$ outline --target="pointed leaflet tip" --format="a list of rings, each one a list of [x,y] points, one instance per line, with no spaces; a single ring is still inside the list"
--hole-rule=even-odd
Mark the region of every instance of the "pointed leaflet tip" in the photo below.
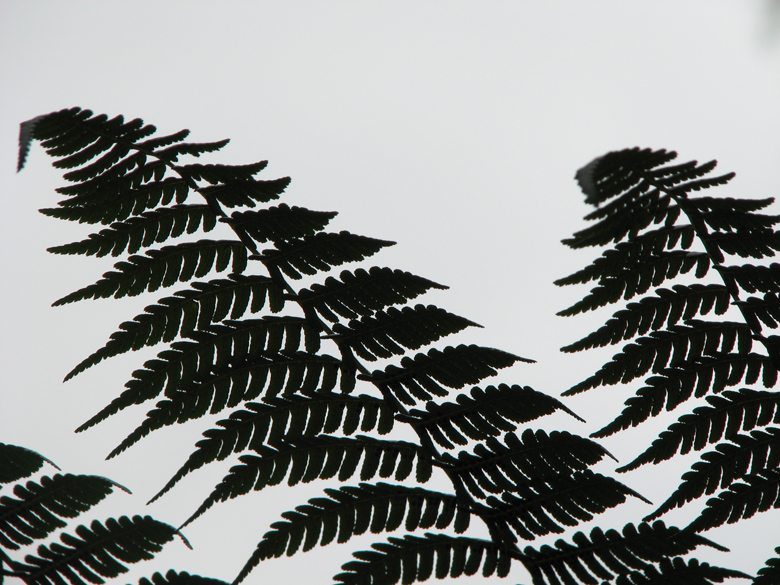
[[[20,124],[19,143],[19,150],[17,172],[21,171],[24,166],[33,136],[35,128],[39,121],[45,117],[43,116],[39,116]]]

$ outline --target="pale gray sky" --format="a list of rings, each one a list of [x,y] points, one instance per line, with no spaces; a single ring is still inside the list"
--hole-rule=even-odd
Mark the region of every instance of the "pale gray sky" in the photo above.
[[[131,372],[157,351],[115,358],[62,385],[63,374],[101,345],[116,328],[162,295],[49,308],[50,302],[99,278],[112,262],[48,255],[45,248],[87,237],[85,229],[41,216],[35,210],[55,204],[61,179],[39,147],[33,149],[24,173],[14,175],[19,122],[72,105],[146,120],[164,133],[190,127],[193,141],[233,139],[216,160],[230,165],[269,159],[266,177],[293,177],[283,202],[341,213],[331,226],[399,243],[368,263],[407,270],[450,286],[450,291],[423,298],[486,327],[462,333],[456,341],[493,346],[538,360],[536,365],[518,365],[500,379],[557,395],[592,372],[617,349],[569,356],[557,349],[583,336],[611,313],[565,320],[554,315],[586,293],[585,288],[559,290],[551,283],[591,261],[594,251],[573,253],[558,242],[580,228],[587,209],[572,177],[576,169],[607,151],[635,146],[676,149],[683,160],[717,158],[723,171],[737,171],[737,179],[717,194],[739,197],[777,196],[780,185],[780,58],[776,2],[742,0],[469,2],[459,1],[373,2],[31,1],[3,0],[0,6],[0,182],[2,186],[2,322],[0,440],[36,449],[67,471],[105,475],[133,489],[135,496],[116,494],[84,519],[142,512],[178,525],[230,467],[213,465],[152,506],[142,507],[185,459],[202,429],[183,427],[157,433],[117,459],[104,464],[103,457],[139,422],[148,408],[137,408],[81,436],[70,432],[120,392]],[[170,568],[231,580],[273,520],[329,486],[322,482],[292,489],[274,488],[218,507],[187,529],[194,553],[177,544],[121,582]],[[382,538],[368,537],[261,564],[249,582],[327,582],[356,550]],[[714,563],[754,572],[780,543],[777,515],[766,514],[732,528],[713,530],[707,536],[735,550],[731,555],[696,554]],[[630,389],[609,387],[567,402],[588,424],[560,417],[541,423],[587,436],[618,414]],[[657,504],[669,496],[691,459],[620,477]],[[671,417],[604,442],[624,462],[631,460]],[[596,519],[594,525],[619,528],[652,510],[634,501]],[[698,506],[665,517],[666,522],[684,524]],[[519,565],[506,582],[528,582]],[[224,539],[228,527],[239,535]]]

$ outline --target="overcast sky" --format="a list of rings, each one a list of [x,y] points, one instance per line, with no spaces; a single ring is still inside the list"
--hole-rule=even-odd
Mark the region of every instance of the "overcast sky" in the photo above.
[[[143,406],[80,436],[71,432],[119,393],[132,372],[157,351],[115,358],[62,385],[64,373],[100,346],[117,327],[163,294],[50,308],[53,301],[98,279],[113,262],[48,255],[45,248],[87,237],[86,229],[41,216],[36,209],[55,205],[62,180],[40,147],[33,148],[25,172],[15,175],[18,124],[35,116],[71,106],[153,122],[164,135],[188,127],[193,141],[233,139],[215,161],[233,165],[269,159],[265,178],[292,176],[285,203],[341,213],[331,227],[398,242],[368,263],[410,271],[452,287],[423,299],[484,325],[453,340],[496,347],[539,361],[504,372],[500,379],[556,395],[589,375],[616,350],[572,356],[557,349],[582,337],[610,315],[563,319],[554,314],[586,294],[586,287],[558,289],[551,282],[578,270],[595,256],[594,250],[574,253],[559,242],[581,227],[587,209],[573,179],[575,170],[607,151],[637,146],[678,150],[682,160],[717,158],[722,172],[735,171],[738,178],[715,194],[737,197],[777,196],[780,185],[780,38],[777,3],[766,1],[712,1],[318,2],[0,1],[0,133],[2,346],[0,353],[0,441],[36,449],[68,471],[108,476],[133,490],[134,496],[116,494],[84,519],[145,512],[176,525],[186,518],[230,467],[213,465],[152,506],[142,507],[184,460],[205,426],[188,425],[153,435],[117,459],[104,464],[103,457],[138,423],[148,408]],[[120,583],[172,567],[231,581],[273,520],[329,486],[317,482],[293,489],[275,488],[219,506],[185,531],[196,551],[175,544]],[[706,535],[734,550],[731,555],[696,554],[717,564],[754,573],[780,542],[777,515],[767,514]],[[384,534],[264,563],[250,576],[250,582],[327,582],[352,555]],[[566,402],[588,423],[554,417],[540,424],[588,435],[614,418],[631,391],[612,386]],[[658,505],[670,494],[690,458],[620,477]],[[671,417],[603,442],[623,463],[630,461]],[[607,528],[638,521],[653,508],[632,502],[592,523]],[[664,520],[684,525],[696,511],[695,505]],[[507,582],[529,581],[518,565]]]

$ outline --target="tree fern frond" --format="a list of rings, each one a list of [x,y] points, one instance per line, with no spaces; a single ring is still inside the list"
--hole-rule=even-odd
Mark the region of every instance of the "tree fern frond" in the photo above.
[[[277,199],[284,192],[291,181],[289,177],[260,181],[252,179],[241,181],[232,181],[225,184],[218,184],[198,189],[198,192],[209,200],[215,200],[224,207],[231,208],[244,206],[254,208],[257,202],[262,203]],[[181,170],[179,166],[176,170]]]
[[[758,571],[757,577],[753,580],[753,585],[773,585],[776,583],[780,582],[780,546],[774,550],[778,555],[778,557],[767,560],[764,567]]]
[[[674,368],[664,368],[658,376],[652,376],[646,380],[647,386],[639,389],[636,396],[629,398],[626,402],[626,407],[617,418],[602,429],[591,435],[596,438],[602,438],[639,424],[652,416],[656,416],[664,410],[671,411],[693,396],[700,397],[710,392],[718,394],[730,386],[735,386],[741,383],[753,384],[761,379],[765,388],[773,387],[778,377],[778,372],[768,357],[752,352],[744,355],[734,354],[702,357],[693,362],[681,362]]]
[[[197,449],[189,457],[187,461],[149,503],[155,500],[168,491],[187,474],[211,462],[224,459],[230,455],[265,444],[274,445],[289,437],[311,436],[333,433],[340,429],[347,436],[352,435],[359,427],[364,433],[375,429],[381,434],[387,434],[394,426],[394,411],[384,400],[366,395],[352,396],[325,393],[303,396],[293,395],[282,398],[265,398],[263,403],[249,403],[244,405],[245,409],[232,413],[229,418],[216,423],[219,428],[209,429],[203,433],[205,438],[196,444]]]
[[[775,198],[767,198],[758,200],[726,198],[700,197],[698,198],[686,198],[681,204],[685,210],[695,210],[708,227],[716,232],[756,232],[764,234],[780,221],[780,216],[773,216],[754,213],[772,204]],[[735,175],[731,173],[722,177],[718,177],[705,180],[712,182],[711,186],[723,184]]]
[[[14,482],[29,477],[39,470],[45,462],[50,464],[57,469],[60,470],[52,461],[44,457],[38,453],[29,449],[19,446],[0,443],[0,485]]]
[[[218,141],[205,143],[181,143],[159,150],[159,148],[166,145],[155,143],[160,139],[153,139],[147,142],[155,142],[154,147],[154,152],[155,156],[172,163],[177,161],[180,156],[185,155],[198,157],[202,154],[215,152],[221,149],[230,142],[229,138]],[[148,144],[146,142],[135,145],[145,150],[149,148]]]
[[[229,585],[227,582],[216,579],[203,577],[198,575],[192,575],[186,572],[177,572],[173,570],[169,570],[164,576],[158,572],[152,575],[151,580],[144,577],[139,580],[139,585]]]
[[[700,562],[696,559],[687,560],[678,557],[671,559],[664,559],[659,563],[658,567],[650,566],[640,571],[635,571],[626,575],[620,575],[614,585],[713,585],[717,583],[721,583],[726,579],[734,578],[751,579],[749,575],[741,572],[719,567],[712,566],[705,562]]]
[[[702,455],[700,460],[692,465],[692,470],[682,475],[683,481],[674,493],[654,512],[645,518],[646,521],[654,519],[673,509],[681,506],[705,494],[712,494],[719,488],[726,488],[738,479],[780,466],[780,428],[769,427],[763,430],[754,430],[748,435],[739,434],[728,438],[732,443],[720,443],[715,449]]]
[[[620,273],[604,275],[601,279],[599,285],[591,290],[588,295],[567,309],[559,312],[559,316],[570,316],[589,311],[617,302],[621,299],[628,300],[639,294],[645,294],[652,286],[657,287],[665,281],[695,269],[697,278],[701,278],[709,271],[710,259],[707,254],[698,252],[670,251],[639,259],[634,266],[624,266]]]
[[[89,298],[95,299],[112,297],[136,296],[146,291],[152,292],[162,287],[172,286],[178,282],[185,282],[194,277],[203,277],[214,269],[218,272],[224,271],[230,266],[233,273],[242,273],[246,266],[247,251],[243,244],[237,240],[202,240],[192,243],[184,243],[155,250],[146,250],[146,256],[130,256],[127,261],[114,264],[117,271],[107,272],[100,281],[64,297],[55,302],[53,307]]]
[[[742,301],[737,301],[733,303],[743,311],[753,315],[758,322],[759,334],[762,323],[771,329],[774,329],[780,326],[780,299],[775,292],[769,292],[764,295],[763,300],[756,297],[750,297]]]
[[[470,321],[432,305],[426,306],[417,304],[414,308],[406,307],[399,310],[392,307],[361,319],[351,321],[347,327],[338,323],[333,326],[334,335],[330,336],[340,344],[346,344],[360,357],[368,361],[375,361],[379,358],[388,358],[394,355],[404,355],[407,349],[417,349],[448,335],[455,333],[469,326],[480,326]]]
[[[256,211],[235,212],[231,214],[231,218],[223,220],[230,225],[241,228],[259,243],[295,240],[313,235],[321,230],[336,216],[338,212],[330,212],[312,211],[308,209],[294,206],[292,208],[283,203],[278,206]]]
[[[343,231],[338,233],[319,233],[296,240],[276,242],[276,249],[264,250],[261,256],[255,257],[267,265],[278,269],[291,278],[300,279],[302,274],[313,275],[320,271],[326,271],[333,267],[349,262],[360,261],[395,243],[357,235]]]
[[[424,401],[430,400],[432,395],[445,396],[449,393],[441,386],[457,389],[469,384],[473,384],[497,373],[497,369],[509,367],[518,361],[535,363],[529,359],[520,357],[500,350],[472,345],[460,345],[456,347],[447,347],[442,351],[433,348],[425,354],[416,354],[414,358],[404,357],[401,361],[401,367],[390,365],[383,371],[376,370],[369,376],[359,375],[359,379],[390,388],[403,404],[416,405],[414,398]]]
[[[212,185],[220,185],[236,181],[248,181],[253,180],[254,176],[267,167],[269,161],[261,161],[243,165],[203,164],[199,163],[175,166],[175,169],[184,175],[191,178],[196,181],[204,181]]]
[[[391,537],[385,542],[372,545],[373,550],[354,553],[355,560],[342,565],[343,572],[334,577],[335,581],[343,585],[393,585],[399,582],[408,585],[417,581],[424,581],[435,575],[437,579],[475,575],[480,569],[483,577],[497,576],[504,577],[508,575],[512,559],[510,551],[493,542],[467,537],[453,537],[441,534],[426,533],[424,537],[406,535],[403,539]]]
[[[341,281],[329,276],[323,284],[313,284],[310,289],[303,289],[298,292],[297,299],[304,307],[311,307],[325,319],[332,322],[339,322],[339,316],[349,319],[367,315],[392,305],[403,304],[433,288],[444,290],[448,287],[409,273],[388,268],[373,267],[368,271],[358,268],[355,272],[343,271],[340,275]]]
[[[352,438],[318,437],[296,439],[294,443],[284,443],[274,447],[261,445],[256,448],[257,455],[244,455],[238,458],[242,464],[232,467],[228,474],[183,526],[192,522],[216,503],[226,501],[247,493],[280,484],[287,476],[287,485],[292,486],[302,483],[308,483],[316,479],[327,479],[337,476],[342,483],[357,473],[360,461],[360,480],[369,480],[377,476],[384,478],[394,477],[398,482],[407,478],[416,467],[416,480],[424,483],[431,477],[432,465],[429,452],[418,445],[401,441],[387,441],[365,436]]]
[[[114,578],[128,570],[126,565],[150,559],[162,549],[162,545],[172,540],[177,531],[172,527],[148,517],[135,516],[132,520],[126,517],[108,519],[104,525],[94,520],[90,527],[78,526],[75,530],[76,535],[63,534],[61,538],[62,544],[54,542],[49,546],[39,546],[36,556],[28,555],[25,560],[26,564],[13,563],[12,568],[16,571],[25,573],[23,578],[26,583],[38,585],[61,585],[66,579],[74,585],[100,584],[104,583],[103,577]]]
[[[399,421],[408,422],[414,426],[425,430],[435,442],[447,449],[454,449],[454,444],[463,445],[468,444],[468,439],[479,441],[489,437],[494,437],[506,432],[514,431],[517,427],[516,423],[525,423],[556,411],[561,410],[582,421],[579,417],[557,399],[528,387],[510,386],[502,384],[497,387],[489,386],[484,389],[477,387],[472,388],[470,395],[459,393],[455,403],[447,402],[440,404],[430,401],[426,403],[426,411],[414,409],[409,411],[409,415],[396,415]]]
[[[780,233],[771,230],[753,231],[740,230],[736,232],[713,232],[707,236],[708,247],[716,263],[723,263],[726,255],[730,255],[758,259],[773,257],[780,248]]]
[[[84,360],[65,377],[66,381],[103,360],[130,351],[164,342],[172,342],[177,336],[186,337],[196,329],[206,330],[213,324],[226,318],[235,319],[242,317],[248,309],[252,314],[260,311],[267,301],[272,312],[279,312],[284,306],[283,290],[277,287],[271,278],[265,276],[229,274],[229,280],[221,279],[204,282],[193,282],[190,289],[175,292],[174,296],[161,299],[155,305],[147,306],[145,312],[135,317],[133,321],[125,322],[120,325],[120,330],[112,334],[107,344]]]
[[[192,234],[202,226],[204,232],[211,231],[216,225],[217,218],[207,205],[179,205],[145,212],[139,217],[132,217],[124,222],[112,224],[110,229],[101,230],[98,234],[91,234],[87,240],[50,248],[47,251],[57,254],[82,254],[100,257],[110,254],[116,257],[126,251],[132,254],[155,243],[160,243],[185,233]]]
[[[708,444],[715,443],[724,437],[729,439],[737,434],[739,430],[749,431],[758,426],[765,426],[772,423],[780,423],[780,392],[763,392],[744,388],[737,391],[726,391],[720,396],[709,396],[705,399],[712,405],[694,409],[692,414],[684,415],[659,436],[646,451],[629,464],[617,469],[618,472],[630,471],[650,462],[656,464],[673,457],[676,453],[686,454],[692,450],[701,450]]]
[[[637,335],[645,335],[651,330],[657,330],[663,327],[669,328],[682,320],[687,321],[698,315],[706,315],[714,308],[714,314],[721,315],[728,310],[730,298],[727,288],[723,285],[712,284],[708,285],[694,284],[688,286],[678,285],[671,286],[673,290],[661,288],[655,290],[655,296],[646,296],[638,302],[628,304],[625,309],[617,311],[605,325],[576,343],[563,347],[561,351],[569,353],[619,343],[620,341],[633,339]]]
[[[635,343],[624,346],[621,353],[617,354],[594,375],[564,392],[564,396],[572,395],[604,385],[611,385],[628,382],[644,375],[651,370],[655,373],[660,373],[669,364],[670,368],[684,361],[696,361],[704,355],[714,355],[731,352],[736,342],[740,355],[748,354],[752,346],[751,332],[747,324],[736,322],[712,322],[691,320],[685,325],[674,325],[667,331],[654,331],[648,336],[637,339]]]
[[[25,485],[18,484],[14,488],[14,498],[6,496],[0,498],[0,545],[7,549],[16,550],[37,540],[45,538],[55,530],[68,525],[62,518],[74,518],[86,511],[109,495],[119,485],[103,477],[82,475],[58,474],[53,477],[45,476],[38,483],[30,481]]]
[[[534,585],[540,585],[581,582],[595,585],[602,580],[612,580],[615,576],[628,574],[633,570],[646,568],[665,559],[687,554],[700,545],[710,546],[722,551],[726,549],[695,533],[681,532],[678,528],[665,526],[663,522],[657,521],[652,526],[646,523],[635,526],[627,523],[621,533],[615,530],[602,531],[599,527],[592,529],[589,537],[580,531],[572,537],[573,544],[560,540],[556,541],[555,546],[543,545],[538,551],[530,546],[524,549],[525,558],[523,563],[532,575]]]
[[[721,275],[725,277],[731,278],[746,292],[752,294],[757,292],[766,293],[776,293],[780,288],[780,264],[773,263],[768,266],[754,266],[750,264],[738,266],[717,266],[716,268]]]
[[[564,531],[563,526],[572,526],[591,520],[594,514],[598,514],[625,502],[626,496],[631,495],[647,502],[643,497],[615,479],[588,470],[566,475],[550,476],[544,480],[517,486],[513,493],[505,492],[500,500],[493,496],[489,496],[486,502],[491,510],[480,513],[481,518],[508,525],[516,535],[525,540],[533,540],[537,537],[552,533],[560,533]],[[517,541],[511,533],[507,532],[503,535],[511,542]]]
[[[583,471],[609,454],[605,449],[593,441],[564,432],[554,431],[548,435],[545,431],[526,429],[521,438],[511,432],[506,435],[503,443],[494,438],[488,438],[485,442],[475,445],[473,455],[462,450],[456,458],[445,452],[441,457],[449,472],[457,474],[472,494],[482,500],[487,497],[485,493],[515,492],[541,480],[561,475],[570,475],[578,471]]]

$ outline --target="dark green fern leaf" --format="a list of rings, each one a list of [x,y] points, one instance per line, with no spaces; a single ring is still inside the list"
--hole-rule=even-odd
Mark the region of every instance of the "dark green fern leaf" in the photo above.
[[[593,376],[567,390],[563,395],[568,396],[601,386],[628,382],[644,375],[652,369],[653,373],[659,373],[668,365],[673,367],[684,361],[694,361],[705,355],[714,355],[731,352],[736,342],[738,352],[743,355],[749,353],[752,345],[751,332],[747,324],[736,322],[712,322],[691,320],[685,325],[677,325],[670,327],[668,331],[654,331],[648,336],[637,339],[635,343],[624,346],[622,352],[616,355]]]
[[[159,573],[154,573],[150,579],[144,578],[139,579],[139,585],[229,585],[227,582],[216,579],[203,577],[198,575],[192,575],[186,572],[177,572],[173,570],[169,570],[164,576]]]
[[[100,257],[110,254],[116,257],[126,251],[132,255],[143,247],[148,247],[155,243],[160,243],[184,233],[192,234],[202,226],[206,233],[215,227],[217,218],[207,205],[178,205],[173,207],[144,212],[140,217],[130,218],[124,222],[111,224],[111,229],[102,230],[98,233],[89,235],[89,239],[61,246],[52,247],[47,251],[58,254],[82,254]]]
[[[338,212],[329,212],[313,211],[295,206],[291,208],[283,203],[278,206],[256,211],[233,212],[230,219],[223,220],[230,225],[242,229],[258,243],[288,241],[311,236],[323,229]]]
[[[497,494],[504,492],[515,492],[539,481],[562,475],[571,475],[576,472],[585,470],[610,453],[593,441],[564,432],[554,431],[548,435],[545,431],[526,429],[520,438],[512,432],[505,435],[503,443],[494,438],[488,438],[485,442],[475,445],[473,455],[462,450],[456,458],[446,452],[441,457],[449,473],[457,474],[471,493],[478,498],[487,498],[485,492]]]
[[[317,437],[296,439],[294,443],[284,443],[274,447],[261,445],[256,448],[257,455],[244,455],[238,458],[242,464],[232,467],[229,473],[183,526],[187,525],[203,514],[213,505],[270,486],[279,485],[286,477],[288,486],[311,482],[316,479],[328,479],[337,476],[341,483],[357,474],[360,461],[360,480],[369,480],[377,476],[384,478],[394,477],[398,482],[405,479],[416,469],[416,481],[425,482],[431,477],[432,465],[429,452],[418,445],[401,441],[387,441],[365,436],[353,438]]]
[[[503,530],[503,537],[512,542],[516,541],[516,535],[525,540],[533,540],[547,534],[564,532],[563,526],[574,526],[582,522],[590,521],[594,516],[625,502],[628,494],[649,503],[646,499],[623,484],[611,478],[586,470],[567,475],[557,475],[525,485],[516,485],[513,493],[505,492],[500,500],[490,495],[486,502],[490,510],[480,513],[480,517],[511,527],[513,532]]]
[[[105,273],[100,281],[55,301],[54,306],[91,298],[95,299],[112,297],[136,296],[146,291],[153,292],[161,287],[169,287],[179,282],[185,282],[195,277],[203,277],[214,269],[218,272],[224,271],[230,266],[233,273],[241,273],[246,268],[247,250],[239,241],[225,240],[218,241],[203,240],[193,243],[183,243],[173,246],[166,246],[158,250],[148,250],[145,256],[130,256],[127,261],[115,264],[116,271]]]
[[[774,203],[774,198],[756,199],[738,199],[727,197],[718,198],[708,197],[700,197],[698,198],[686,198],[681,204],[686,212],[695,210],[696,214],[705,222],[710,229],[716,232],[728,232],[755,233],[764,234],[780,221],[780,216],[772,216],[754,213]],[[708,180],[717,181],[710,186],[721,184],[721,177]]]
[[[774,585],[780,581],[780,546],[774,550],[778,555],[778,557],[767,560],[764,567],[759,570],[757,577],[753,580],[753,585]]]
[[[269,161],[260,161],[243,165],[203,164],[198,163],[178,166],[174,167],[184,175],[196,181],[204,181],[212,185],[216,185],[220,186],[223,184],[236,181],[250,181],[259,173],[267,167]]]
[[[414,398],[424,401],[430,400],[432,395],[445,396],[449,393],[443,387],[458,389],[468,384],[473,384],[497,373],[497,369],[509,367],[518,361],[535,363],[529,359],[520,357],[500,350],[472,345],[460,345],[456,347],[448,347],[441,351],[432,348],[427,354],[417,354],[412,358],[404,357],[401,361],[401,367],[390,365],[383,371],[376,370],[369,376],[360,375],[357,379],[366,380],[390,389],[403,404],[416,405]]]
[[[325,319],[332,322],[338,322],[340,317],[350,319],[368,315],[392,305],[403,304],[432,288],[447,289],[447,287],[407,272],[385,268],[372,267],[368,272],[359,268],[355,272],[343,271],[340,275],[341,281],[329,276],[323,284],[313,284],[310,289],[301,289],[296,299],[305,307],[311,307]]]
[[[398,420],[412,424],[416,428],[424,429],[435,442],[447,449],[453,449],[455,445],[468,445],[468,439],[479,441],[513,431],[518,427],[515,423],[524,423],[560,410],[584,422],[557,399],[528,387],[510,386],[502,384],[497,387],[489,386],[485,390],[475,386],[470,392],[471,396],[459,393],[455,403],[447,402],[440,404],[430,401],[426,403],[426,411],[411,409],[407,415],[397,415]]]
[[[263,538],[237,578],[238,583],[262,560],[293,555],[300,550],[306,552],[318,545],[324,546],[333,542],[344,543],[354,536],[362,535],[368,531],[374,534],[393,531],[403,526],[406,531],[431,528],[443,529],[454,523],[455,531],[460,534],[468,528],[470,513],[468,509],[458,506],[457,496],[417,488],[381,483],[375,485],[363,483],[358,487],[344,486],[339,489],[326,489],[327,498],[322,497],[309,500],[308,504],[282,515],[285,520],[272,524],[273,530],[265,534]]]
[[[761,322],[772,330],[780,326],[780,299],[775,292],[765,293],[763,299],[750,297],[743,301],[737,301],[733,303],[743,311],[753,315],[759,323],[759,330]]]
[[[202,154],[215,152],[221,149],[229,143],[229,139],[206,143],[181,143],[162,149],[159,148],[167,145],[157,143],[162,139],[155,138],[136,145],[145,150],[149,148],[149,143],[154,143],[154,155],[170,163],[177,162],[178,158],[183,155],[198,157]],[[185,130],[181,139],[189,135],[189,131]],[[178,138],[178,135],[171,136]]]
[[[353,396],[326,393],[303,396],[292,395],[282,398],[265,398],[264,403],[249,403],[244,405],[245,409],[232,413],[229,418],[216,423],[219,428],[209,429],[203,433],[205,438],[196,444],[197,450],[190,455],[188,460],[150,503],[168,491],[187,474],[211,462],[224,459],[230,455],[266,444],[274,445],[289,437],[312,436],[320,434],[331,434],[339,430],[347,436],[352,435],[359,427],[364,433],[375,429],[381,434],[387,434],[394,426],[394,411],[384,400],[369,396]]]
[[[712,494],[719,488],[727,488],[736,480],[767,470],[772,470],[780,467],[780,429],[771,427],[762,430],[754,430],[748,435],[739,434],[728,438],[732,443],[722,443],[716,446],[715,450],[702,455],[700,460],[692,465],[692,470],[682,475],[683,481],[674,493],[655,511],[644,520],[652,520],[705,494]]]
[[[264,250],[261,256],[254,257],[270,267],[277,268],[292,279],[302,279],[302,274],[313,275],[320,271],[328,271],[331,267],[362,260],[374,254],[385,247],[394,245],[396,243],[357,235],[344,231],[337,233],[320,233],[292,241],[276,242],[276,249]]]
[[[780,392],[763,392],[744,388],[737,391],[726,391],[720,396],[709,396],[705,399],[711,406],[695,408],[692,414],[684,415],[659,436],[646,451],[629,464],[616,470],[620,472],[630,471],[646,463],[656,463],[672,458],[676,453],[686,454],[692,450],[701,450],[707,445],[718,441],[724,437],[728,439],[737,435],[739,430],[749,431],[758,426],[765,426],[772,423],[780,423]]]
[[[362,551],[352,554],[358,560],[348,562],[341,567],[344,572],[333,577],[335,581],[343,585],[393,585],[399,582],[406,585],[427,580],[433,575],[438,579],[474,575],[481,570],[482,577],[498,576],[503,578],[509,574],[512,557],[510,551],[493,542],[472,538],[426,533],[424,537],[406,535],[403,539],[390,537],[387,542],[372,544],[372,551]]]
[[[681,532],[678,528],[665,526],[663,522],[658,521],[651,525],[643,523],[636,527],[630,523],[625,525],[621,533],[615,530],[602,531],[599,527],[592,529],[589,537],[580,531],[572,537],[573,544],[558,539],[554,547],[545,544],[538,550],[528,546],[524,550],[524,565],[532,575],[534,585],[550,585],[562,583],[583,583],[596,585],[602,580],[612,580],[615,576],[628,574],[637,569],[645,569],[666,559],[687,554],[699,546],[706,545],[722,551],[727,550],[695,533]]]
[[[228,208],[232,208],[244,206],[252,208],[256,206],[256,202],[262,203],[277,199],[284,192],[291,181],[289,177],[264,181],[251,180],[230,182],[230,183],[200,188],[198,192],[209,200],[215,199],[221,205]]]
[[[726,579],[734,578],[751,579],[749,575],[738,571],[712,566],[705,562],[700,563],[697,559],[685,560],[679,557],[672,559],[665,559],[661,561],[658,567],[651,566],[641,571],[635,571],[626,575],[620,575],[615,582],[615,585],[713,585],[717,583],[721,583]]]
[[[780,264],[773,263],[768,266],[754,266],[750,264],[738,266],[718,266],[717,269],[720,274],[727,278],[733,278],[736,283],[746,292],[752,294],[757,292],[766,293],[776,293],[780,288]]]
[[[725,261],[725,255],[732,255],[747,258],[762,259],[774,256],[780,249],[780,233],[771,230],[751,231],[742,230],[735,232],[715,232],[707,235],[707,243],[715,262],[721,264]]]
[[[113,578],[128,571],[127,565],[150,559],[161,550],[163,545],[172,540],[176,532],[175,528],[147,517],[134,516],[132,520],[126,517],[108,519],[104,525],[94,520],[89,528],[82,526],[75,527],[75,536],[66,533],[61,535],[62,544],[56,542],[48,546],[39,546],[37,556],[27,555],[24,563],[14,563],[10,566],[17,572],[24,573],[23,581],[30,585],[61,585],[66,579],[73,585],[102,584],[105,578]]]
[[[227,317],[234,320],[241,317],[247,312],[256,313],[264,307],[267,299],[271,312],[279,312],[284,306],[283,291],[277,287],[269,277],[262,276],[231,274],[228,280],[222,279],[206,282],[193,282],[190,289],[175,292],[174,296],[161,299],[157,304],[146,307],[145,312],[135,317],[133,321],[125,322],[120,325],[120,330],[112,334],[107,344],[83,361],[66,376],[66,381],[103,360],[130,351],[164,342],[172,342],[177,336],[186,337],[197,328],[203,330]]]
[[[0,498],[0,545],[7,549],[16,550],[37,540],[45,538],[56,529],[63,528],[68,524],[61,518],[75,518],[101,501],[117,487],[125,489],[108,479],[96,476],[58,474],[53,477],[43,476],[38,483],[30,481],[25,485],[17,484],[13,491],[15,497],[4,496]]]
[[[434,306],[417,305],[413,308],[405,307],[400,310],[393,307],[358,320],[351,320],[348,327],[338,323],[333,326],[334,335],[330,336],[339,344],[348,345],[359,357],[369,361],[375,361],[379,358],[388,358],[394,355],[404,355],[407,349],[417,349],[448,335],[455,333],[469,326],[480,326],[475,323]]]
[[[0,443],[0,485],[14,482],[29,477],[39,470],[46,461],[59,470],[59,469],[53,462],[34,451],[18,446]]]
[[[705,315],[714,309],[714,314],[721,315],[728,310],[730,298],[727,288],[723,285],[709,285],[693,284],[689,286],[673,285],[671,290],[660,288],[655,290],[655,296],[646,296],[638,302],[628,304],[625,309],[617,311],[605,325],[581,340],[560,349],[564,352],[574,352],[613,344],[632,339],[638,335],[646,335],[649,331],[674,326],[682,320],[687,321],[698,315]]]

